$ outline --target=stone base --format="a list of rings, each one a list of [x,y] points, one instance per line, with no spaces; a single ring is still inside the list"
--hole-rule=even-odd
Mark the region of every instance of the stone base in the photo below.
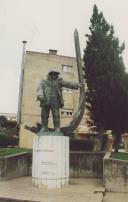
[[[32,174],[32,181],[33,185],[40,188],[44,187],[49,188],[60,188],[65,185],[68,185],[69,179],[69,137],[61,136],[56,136],[50,135],[46,136],[42,135],[44,136],[38,136],[34,137],[33,142],[33,155]]]

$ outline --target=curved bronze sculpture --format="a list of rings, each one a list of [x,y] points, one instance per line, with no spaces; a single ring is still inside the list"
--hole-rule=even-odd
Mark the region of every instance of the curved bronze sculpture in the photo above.
[[[81,57],[79,41],[79,37],[77,29],[75,29],[74,34],[74,38],[76,54],[77,67],[78,73],[79,83],[84,85],[80,88],[79,105],[77,112],[75,113],[71,122],[66,126],[61,128],[61,130],[64,134],[65,135],[71,136],[70,135],[78,126],[83,116],[85,108],[85,92],[84,81],[83,70]],[[39,123],[37,123],[37,126],[30,127],[26,125],[25,128],[26,129],[31,131],[35,133],[39,132],[39,131],[41,128],[41,124]],[[50,130],[52,130],[51,128]]]
[[[63,133],[64,131],[64,135],[70,135],[78,126],[83,116],[85,108],[85,92],[84,81],[83,70],[81,56],[80,50],[79,37],[77,29],[75,29],[74,34],[74,38],[76,54],[77,65],[78,73],[79,83],[83,84],[84,85],[80,88],[79,105],[77,112],[74,114],[73,119],[68,125],[69,126],[66,126],[62,128],[61,129]]]

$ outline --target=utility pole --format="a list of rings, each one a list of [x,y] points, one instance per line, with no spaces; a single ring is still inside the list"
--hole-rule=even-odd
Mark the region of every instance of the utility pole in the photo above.
[[[21,120],[21,107],[22,99],[23,85],[24,70],[25,59],[26,49],[26,45],[27,41],[23,41],[22,44],[23,42],[22,55],[21,68],[20,79],[19,92],[18,103],[18,107],[17,120],[17,124],[19,127]]]

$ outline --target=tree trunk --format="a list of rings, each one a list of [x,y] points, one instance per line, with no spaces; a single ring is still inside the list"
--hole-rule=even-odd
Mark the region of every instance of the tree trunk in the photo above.
[[[120,133],[116,133],[114,140],[114,152],[118,152],[119,148],[119,146],[121,135]]]

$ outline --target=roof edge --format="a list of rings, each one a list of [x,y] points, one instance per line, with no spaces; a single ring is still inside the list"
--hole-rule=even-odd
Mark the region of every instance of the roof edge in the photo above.
[[[48,53],[45,53],[34,51],[26,51],[26,53],[33,54],[47,55],[52,55]],[[56,56],[69,58],[76,59],[76,57],[62,55],[60,55],[56,54],[58,55],[53,55],[51,56],[55,56],[58,57]]]

